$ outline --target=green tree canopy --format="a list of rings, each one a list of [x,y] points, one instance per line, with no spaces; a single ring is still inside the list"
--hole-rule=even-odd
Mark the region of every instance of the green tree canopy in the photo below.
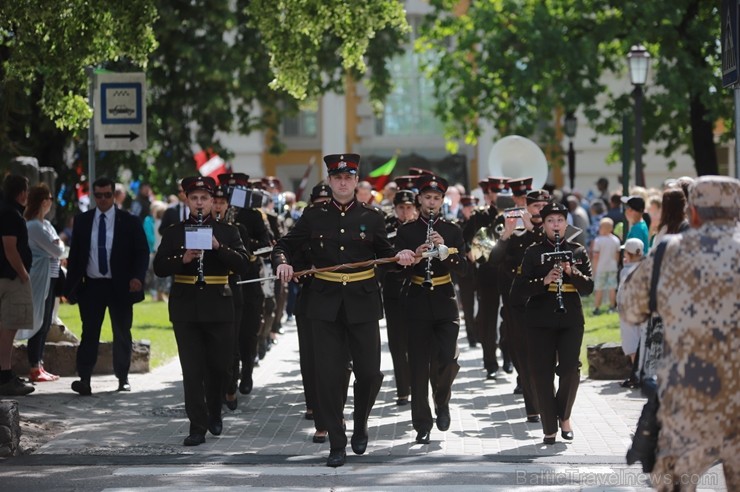
[[[647,2],[606,0],[494,0],[470,2],[464,12],[452,15],[459,2],[455,0],[431,0],[435,12],[427,18],[418,49],[436,52],[438,62],[425,67],[437,86],[437,114],[445,122],[448,139],[464,138],[471,143],[481,134],[478,124],[481,117],[491,121],[500,134],[536,135],[541,140],[553,140],[552,124],[556,107],[570,111],[581,108],[597,132],[606,135],[620,135],[622,116],[632,112],[631,87],[626,85],[623,92],[613,93],[604,82],[626,75],[626,55],[632,44],[644,44],[653,56],[650,81],[646,87],[644,143],[655,142],[664,157],[683,150],[693,154],[698,174],[718,173],[712,128],[719,118],[731,119],[732,106],[729,94],[721,88],[718,4],[699,0],[663,0]]]
[[[284,113],[297,111],[300,98],[315,98],[328,90],[342,91],[347,73],[361,78],[368,64],[371,96],[380,100],[391,88],[385,61],[400,51],[408,27],[401,4],[394,0],[355,2],[316,0],[283,0],[275,2],[252,0],[133,0],[128,2],[68,0],[61,2],[4,2],[0,9],[0,54],[2,87],[0,139],[5,155],[49,155],[47,163],[59,167],[63,146],[76,130],[79,145],[90,114],[86,101],[87,83],[84,67],[93,66],[115,71],[146,71],[148,84],[149,150],[137,155],[127,152],[100,153],[98,174],[116,175],[123,167],[132,169],[133,175],[164,185],[175,176],[193,172],[192,147],[210,148],[227,158],[231,155],[218,136],[231,131],[246,135],[258,127],[276,129]]]

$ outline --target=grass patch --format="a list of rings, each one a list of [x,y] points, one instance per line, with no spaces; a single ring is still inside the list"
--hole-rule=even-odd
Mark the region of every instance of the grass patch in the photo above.
[[[167,362],[177,355],[177,348],[174,333],[169,319],[167,303],[153,301],[148,295],[143,302],[134,305],[133,312],[132,339],[137,341],[146,339],[150,341],[151,347],[150,365],[153,369]],[[61,304],[59,310],[59,316],[67,328],[80,337],[82,329],[78,305]],[[101,331],[100,341],[112,341],[112,329],[107,311]]]
[[[587,346],[594,345],[605,342],[615,342],[619,343],[621,339],[619,328],[619,317],[617,313],[601,314],[595,316],[592,314],[593,306],[593,295],[582,299],[584,312],[585,324],[584,338],[581,349],[580,359],[583,365],[581,370],[581,374],[588,375]],[[605,305],[602,301],[601,309],[604,309]]]
[[[151,366],[156,368],[177,355],[177,348],[173,330],[168,317],[167,302],[153,302],[148,295],[145,301],[134,305],[134,317],[132,329],[132,336],[134,340],[148,339],[151,343]],[[582,374],[588,375],[588,362],[586,354],[586,346],[606,342],[620,342],[619,322],[618,313],[602,314],[595,316],[591,314],[593,309],[593,296],[583,298],[583,305],[585,321],[584,339],[581,349],[580,359],[583,365]],[[81,324],[78,307],[62,303],[59,310],[59,316],[64,322],[67,327],[79,337],[81,333]],[[112,341],[112,332],[107,312],[101,333],[101,341]]]

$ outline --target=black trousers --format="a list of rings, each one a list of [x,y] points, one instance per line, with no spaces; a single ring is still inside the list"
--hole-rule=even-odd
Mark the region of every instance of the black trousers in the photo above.
[[[347,361],[346,356],[348,348],[351,356],[355,378],[354,389],[354,432],[367,433],[367,420],[381,386],[383,377],[380,367],[380,343],[378,320],[352,324],[347,321],[344,305],[341,305],[336,321],[312,320],[314,340],[314,351],[316,359],[317,393],[320,410],[326,421],[326,429],[329,433],[331,449],[344,449],[348,441],[342,424],[344,401],[343,392]]]
[[[475,283],[476,283],[474,266],[468,270],[468,275],[458,278],[459,298],[462,308],[465,325],[466,334],[469,344],[476,344],[479,340],[476,332],[475,311],[475,298],[476,292]]]
[[[522,389],[526,414],[528,415],[536,415],[540,413],[530,367],[529,356],[529,348],[527,342],[527,338],[528,332],[524,322],[524,306],[511,306],[508,302],[508,295],[504,297],[504,308],[506,312],[508,346],[511,359],[514,366],[517,372],[517,381]]]
[[[435,408],[443,407],[448,405],[451,397],[451,387],[460,367],[457,361],[458,356],[457,339],[459,332],[459,322],[455,320],[427,320],[409,319],[409,360],[411,372],[411,396],[412,424],[417,433],[431,430],[434,422],[429,404],[428,392],[431,378]]]
[[[295,317],[297,329],[299,346],[299,360],[305,400],[306,404],[306,408],[312,410],[315,429],[318,431],[323,431],[327,430],[327,424],[319,404],[317,393],[316,355],[314,352],[313,330],[311,321],[306,315],[295,312]],[[343,407],[345,407],[352,370],[348,352],[346,353],[345,374],[343,389]]]
[[[242,319],[239,334],[238,342],[242,365],[241,368],[241,379],[247,379],[252,377],[255,359],[257,355],[258,340],[262,324],[262,317],[264,301],[264,295],[254,295],[254,290],[248,291],[244,289],[243,294]]]
[[[580,367],[579,356],[584,330],[583,325],[564,328],[538,327],[528,327],[527,336],[529,351],[529,365],[537,397],[544,434],[556,434],[558,427],[558,419],[563,420],[569,419],[576,396],[580,378]],[[554,378],[556,374],[559,378],[557,392],[554,388]]]
[[[499,291],[498,287],[482,283],[477,286],[478,304],[479,308],[476,318],[476,326],[477,340],[481,343],[483,351],[483,363],[484,367],[487,372],[493,372],[497,371],[499,366],[496,355],[496,351],[498,347],[498,319],[500,300]]]
[[[235,305],[234,308],[234,321],[232,324],[233,335],[232,333],[232,364],[229,371],[225,392],[231,395],[235,394],[237,389],[240,373],[241,351],[238,341],[240,337],[242,328],[243,304]]]
[[[232,362],[232,352],[234,333],[232,322],[217,323],[209,322],[174,322],[173,324],[183,376],[183,383],[186,413],[190,421],[190,434],[206,434],[209,419],[221,418],[222,401]]]
[[[58,278],[51,277],[50,280],[49,290],[45,299],[43,319],[40,330],[32,337],[27,341],[27,354],[30,367],[34,367],[43,362],[43,357],[44,349],[48,333],[51,323],[51,318],[56,298],[55,293],[55,288]]]
[[[77,371],[81,379],[90,379],[97,361],[101,328],[105,315],[106,308],[109,312],[113,335],[113,365],[114,373],[118,379],[127,379],[129,370],[132,350],[132,343],[131,330],[133,314],[133,307],[127,295],[122,298],[114,290],[113,281],[109,279],[85,279],[85,285],[80,291],[78,297],[82,328],[81,341],[77,351],[76,359]]]
[[[384,306],[387,329],[388,342],[393,364],[397,398],[410,396],[411,381],[408,354],[408,343],[409,339],[408,324],[404,318],[400,304],[400,299],[393,297],[386,297],[384,294]]]

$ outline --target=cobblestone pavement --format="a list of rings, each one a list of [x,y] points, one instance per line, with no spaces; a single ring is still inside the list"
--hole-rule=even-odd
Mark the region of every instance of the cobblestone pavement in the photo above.
[[[38,384],[35,394],[20,399],[20,409],[24,419],[40,422],[55,421],[62,423],[66,430],[36,450],[35,455],[233,455],[252,454],[275,456],[326,456],[329,444],[312,444],[313,423],[303,418],[304,407],[298,360],[298,349],[295,325],[285,324],[286,332],[255,370],[255,388],[251,395],[239,397],[239,408],[233,412],[224,409],[224,433],[219,437],[207,436],[207,443],[196,448],[183,448],[182,439],[187,435],[188,425],[182,401],[180,364],[176,359],[148,374],[133,374],[130,379],[133,391],[129,393],[115,393],[116,381],[112,376],[94,377],[92,397],[80,397],[70,390],[71,378],[63,378],[57,382]],[[366,460],[403,456],[487,456],[503,459],[543,457],[563,457],[622,462],[643,403],[638,391],[620,389],[616,381],[593,381],[583,377],[573,413],[575,440],[571,443],[558,442],[555,446],[543,446],[541,424],[526,423],[521,397],[513,395],[514,376],[501,372],[495,381],[485,380],[480,348],[469,348],[465,339],[461,338],[460,371],[454,385],[451,403],[452,423],[448,432],[433,431],[430,445],[416,445],[410,421],[410,406],[396,406],[392,366],[386,343],[384,326],[380,325],[383,338],[382,368],[386,377],[369,422],[370,438]],[[345,414],[351,419],[351,391]]]

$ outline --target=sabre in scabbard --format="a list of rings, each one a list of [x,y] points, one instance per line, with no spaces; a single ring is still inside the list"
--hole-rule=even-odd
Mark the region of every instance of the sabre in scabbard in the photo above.
[[[327,267],[315,268],[294,272],[291,278],[296,279],[308,275],[325,272],[335,272],[361,268],[366,268],[378,265],[398,262],[398,257],[391,257],[352,263],[346,263]],[[428,251],[420,255],[414,255],[418,258],[438,258],[444,261],[449,255],[458,253],[457,248],[451,248],[444,245],[439,245],[433,249]],[[278,279],[278,275],[246,280],[238,282],[238,284],[244,284],[268,281]]]

